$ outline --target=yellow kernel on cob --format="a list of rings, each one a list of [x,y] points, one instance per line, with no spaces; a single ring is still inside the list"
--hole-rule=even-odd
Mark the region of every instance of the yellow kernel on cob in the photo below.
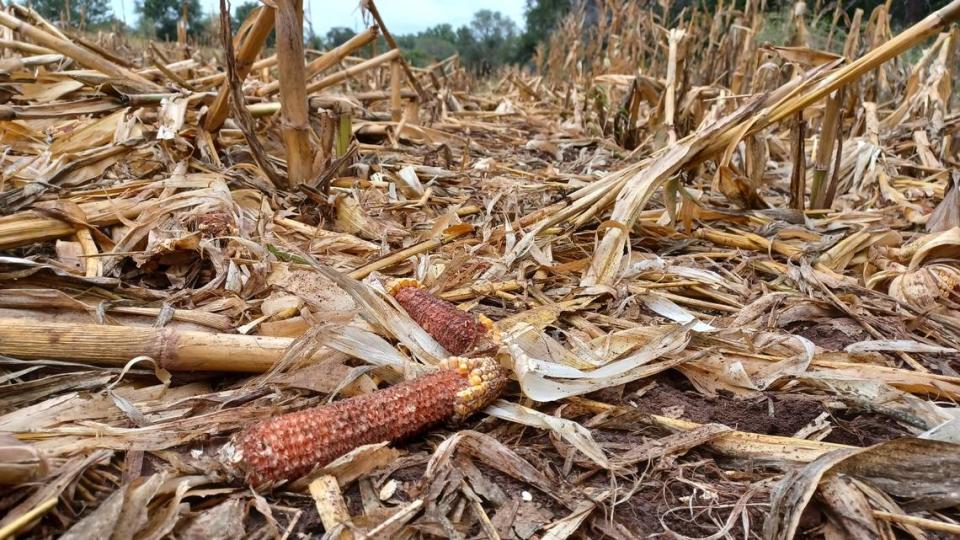
[[[412,288],[423,289],[424,287],[420,281],[410,278],[402,278],[400,279],[393,280],[388,289],[388,293],[392,296],[395,296],[396,292],[403,288]]]
[[[228,472],[257,488],[267,488],[298,478],[362,445],[401,439],[415,434],[446,420],[457,422],[482,409],[499,396],[506,383],[506,374],[495,360],[488,358],[450,358],[442,363],[438,371],[385,389],[322,406],[268,419],[239,432],[220,450],[219,457]]]
[[[507,381],[506,373],[496,360],[491,358],[463,358],[451,357],[440,364],[440,369],[456,369],[465,378],[469,372],[468,385],[458,392],[454,404],[455,413],[452,418],[454,423],[461,422],[473,413],[483,409],[497,398],[502,393]]]
[[[461,355],[480,350],[485,350],[495,345],[497,340],[492,321],[482,316],[476,317],[459,309],[452,304],[436,297],[424,289],[416,280],[404,279],[396,281],[388,291],[411,317],[419,325],[449,352],[455,355]]]

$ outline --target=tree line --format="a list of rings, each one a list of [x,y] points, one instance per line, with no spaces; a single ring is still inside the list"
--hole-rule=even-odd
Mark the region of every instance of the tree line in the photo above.
[[[478,73],[487,73],[502,65],[528,63],[537,46],[572,8],[577,0],[525,0],[525,6],[523,26],[497,11],[483,9],[476,12],[469,24],[455,28],[449,24],[440,24],[417,33],[395,36],[410,63],[423,66],[458,53],[464,66]],[[136,32],[149,38],[169,41],[176,40],[178,24],[184,12],[188,15],[187,34],[195,39],[206,37],[211,42],[217,41],[216,18],[204,13],[198,0],[135,0],[135,11],[138,18],[135,28],[125,28],[112,12],[109,0],[20,0],[22,4],[30,5],[45,17],[84,30],[110,28]],[[894,0],[891,4],[891,14],[895,24],[906,25],[947,4],[950,0]],[[326,49],[340,45],[355,34],[351,28],[335,27],[321,35],[314,32],[311,21],[305,22],[305,43],[311,48]],[[666,16],[672,23],[686,11],[692,8],[711,10],[722,0],[675,0],[669,3],[670,11]],[[838,3],[850,13],[859,8],[868,14],[887,0],[835,0],[823,2],[829,6]],[[261,3],[255,0],[246,0],[234,8],[233,20],[234,30]],[[789,9],[796,0],[763,0],[768,10]],[[648,0],[652,10],[662,10],[663,2]],[[736,5],[743,6],[749,0],[733,0]],[[377,50],[387,50],[382,42]],[[726,0],[723,5],[730,5],[732,0]],[[268,46],[274,45],[271,35]]]
[[[439,24],[416,33],[394,36],[409,62],[421,67],[459,53],[462,63],[469,69],[482,74],[488,73],[502,65],[527,63],[532,57],[537,46],[572,8],[576,0],[526,0],[524,23],[522,27],[510,18],[497,11],[482,9],[476,12],[469,23],[456,28],[448,23]],[[307,45],[320,49],[334,47],[345,42],[356,34],[352,29],[344,27],[333,27],[324,36],[307,36]],[[381,36],[377,49],[382,51],[387,48]]]

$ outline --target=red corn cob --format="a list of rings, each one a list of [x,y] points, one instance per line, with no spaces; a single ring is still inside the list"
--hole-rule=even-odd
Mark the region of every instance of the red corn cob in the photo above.
[[[478,318],[457,308],[452,304],[436,297],[422,288],[416,280],[405,279],[399,281],[391,287],[390,293],[415,321],[442,346],[451,354],[462,355],[479,350],[486,350],[495,344],[495,340],[492,322],[484,317]]]
[[[496,361],[489,358],[451,358],[443,362],[439,371],[385,389],[315,408],[268,419],[238,433],[220,450],[220,459],[231,473],[255,487],[263,488],[300,477],[361,445],[405,438],[446,420],[458,421],[485,407],[499,395],[506,381],[504,373]]]

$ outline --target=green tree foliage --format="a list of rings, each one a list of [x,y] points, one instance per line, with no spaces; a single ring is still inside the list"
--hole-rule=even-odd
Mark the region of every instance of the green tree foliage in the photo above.
[[[525,63],[530,60],[538,42],[545,39],[572,7],[575,0],[526,0],[525,19],[525,29],[519,29],[514,21],[499,12],[488,10],[481,10],[475,13],[469,25],[454,28],[449,24],[437,25],[417,34],[398,36],[397,40],[403,49],[408,60],[417,65],[425,65],[450,56],[458,51],[466,68],[479,73],[487,73],[499,66],[510,63]]]
[[[450,43],[456,42],[457,38],[457,34],[453,27],[449,24],[445,23],[430,28],[419,34],[420,37],[429,38],[446,41]]]
[[[110,6],[109,0],[69,0],[69,15],[67,12],[67,0],[22,0],[23,5],[29,5],[45,18],[56,23],[62,20],[69,20],[71,25],[87,28],[112,22],[113,18]]]
[[[177,28],[182,12],[183,4],[186,3],[189,15],[189,21],[187,31],[188,35],[197,36],[201,34],[206,24],[200,2],[199,0],[137,0],[136,9],[140,17],[140,28],[148,34],[167,41],[174,41],[177,37]]]
[[[451,56],[459,52],[457,33],[450,24],[440,24],[417,34],[399,36],[396,38],[408,61],[418,66],[423,66],[444,58]]]
[[[458,41],[457,34],[453,27],[449,24],[442,24],[428,29],[417,36],[415,48],[414,50],[422,53],[426,62],[431,62],[450,57],[458,52]]]
[[[324,43],[327,48],[334,48],[346,42],[357,34],[352,29],[345,27],[332,27],[326,34]]]
[[[307,29],[307,36],[305,41],[307,48],[319,50],[329,50],[343,44],[356,35],[355,31],[346,27],[332,27],[324,36],[316,35],[311,27]],[[387,47],[380,36],[378,45],[380,51],[385,51]]]
[[[416,34],[398,36],[397,41],[409,62],[419,66],[426,65],[459,53],[463,62],[466,67],[479,73],[486,73],[499,66],[515,60],[520,35],[516,25],[512,20],[501,13],[488,10],[479,10],[469,24],[456,29],[449,24],[440,24]]]
[[[489,73],[494,67],[508,63],[514,59],[517,42],[517,29],[515,23],[508,17],[504,16],[500,13],[484,9],[475,13],[469,28],[469,35],[473,40],[465,39],[471,45],[463,51],[465,62],[482,73]]]
[[[525,15],[526,28],[520,39],[517,51],[517,60],[522,62],[532,57],[536,49],[537,44],[546,40],[549,35],[573,6],[573,0],[526,0]]]

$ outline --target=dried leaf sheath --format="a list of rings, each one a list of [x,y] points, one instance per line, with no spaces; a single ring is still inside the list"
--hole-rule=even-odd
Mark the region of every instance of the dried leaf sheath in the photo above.
[[[256,487],[266,487],[300,477],[361,445],[400,439],[413,435],[446,420],[459,420],[483,408],[499,395],[506,381],[501,369],[493,359],[465,359],[451,358],[444,363],[441,370],[389,388],[324,406],[271,418],[238,433],[220,452],[220,459],[231,473]]]
[[[396,300],[419,325],[449,352],[455,355],[462,355],[480,349],[484,349],[493,344],[492,324],[463,311],[452,304],[436,297],[422,288],[413,280],[401,280],[391,288],[391,293]]]

